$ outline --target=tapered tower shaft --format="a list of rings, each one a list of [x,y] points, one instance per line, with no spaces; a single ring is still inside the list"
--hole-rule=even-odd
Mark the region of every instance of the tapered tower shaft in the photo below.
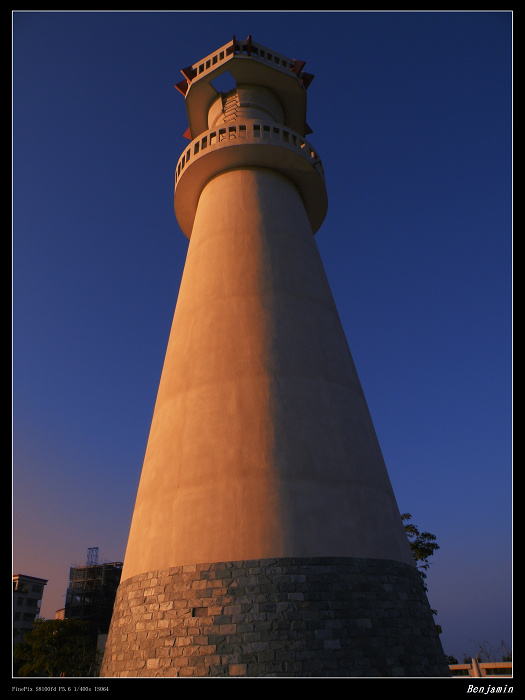
[[[124,577],[177,564],[295,556],[349,556],[387,558],[413,563],[382,457],[303,204],[295,185],[282,175],[266,168],[241,168],[218,174],[206,184],[200,197],[159,390],[125,561]]]
[[[175,648],[191,644],[192,655],[147,651],[137,642],[126,667],[118,670],[133,675],[221,675],[234,672],[261,675],[349,675],[396,675],[385,656],[375,664],[354,654],[356,626],[375,628],[373,645],[387,647],[414,633],[411,623],[402,623],[397,633],[386,632],[378,603],[395,583],[418,593],[410,606],[403,592],[392,605],[408,620],[414,617],[414,605],[434,641],[433,671],[443,662],[428,606],[410,550],[379,445],[314,238],[328,207],[320,157],[306,140],[306,89],[313,77],[303,72],[304,65],[250,41],[243,45],[234,40],[183,72],[185,79],[177,88],[186,96],[190,142],[176,165],[175,211],[189,246],[156,402],[103,671],[115,673],[123,636],[140,639],[131,612],[138,590],[168,616],[149,629],[170,629],[169,639]],[[346,613],[330,627],[347,631],[316,655],[316,640],[326,638],[337,607],[333,582],[345,590]],[[310,620],[298,653],[291,652],[297,608],[293,600],[303,600],[302,613]],[[255,586],[266,586],[265,601],[276,617],[255,624],[253,614],[261,603],[260,592],[243,588],[247,575]],[[275,631],[265,664],[242,635],[255,634],[262,643],[264,631]],[[355,602],[364,580],[375,611],[366,616]],[[235,609],[238,626],[228,625],[230,645],[219,642],[221,624]],[[423,662],[394,662],[401,674],[414,675]],[[228,71],[233,85],[225,92],[215,90],[214,80]],[[307,583],[297,596],[288,597],[289,584],[300,579]],[[210,579],[217,581],[214,592],[194,598]],[[191,624],[198,631],[186,642]],[[240,661],[236,643],[246,652]]]

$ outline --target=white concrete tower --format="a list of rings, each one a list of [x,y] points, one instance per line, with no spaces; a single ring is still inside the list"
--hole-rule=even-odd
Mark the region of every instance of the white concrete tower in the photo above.
[[[313,76],[303,72],[304,62],[290,59],[249,39],[244,42],[233,40],[186,70],[178,88],[185,97],[191,141],[177,163],[174,202],[176,217],[190,243],[160,382],[103,669],[104,675],[443,675],[444,660],[364,397],[314,239],[328,209],[324,175],[318,154],[306,140],[306,90]],[[409,649],[415,608],[432,648]],[[400,621],[394,635],[385,626],[385,592],[404,589],[394,602],[387,596]],[[345,589],[344,616],[337,618],[336,590]],[[362,597],[375,600],[369,615],[356,602]],[[307,627],[297,650],[297,615]],[[354,653],[365,637],[372,653]],[[150,629],[149,644],[139,642],[144,624]],[[230,79],[228,89],[218,87],[217,79]],[[261,611],[262,586],[268,611]],[[287,592],[300,580],[303,588]]]

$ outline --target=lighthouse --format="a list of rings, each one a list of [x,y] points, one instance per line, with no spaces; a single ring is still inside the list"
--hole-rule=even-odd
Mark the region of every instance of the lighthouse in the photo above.
[[[234,39],[184,70],[176,87],[184,98],[188,118],[187,143],[175,168],[174,215],[189,244],[148,440],[121,577],[101,671],[103,676],[310,676],[443,676],[448,670],[421,578],[415,565],[374,428],[315,241],[327,211],[327,194],[321,157],[307,139],[306,98],[312,75],[304,71],[304,61],[292,59],[251,40]]]

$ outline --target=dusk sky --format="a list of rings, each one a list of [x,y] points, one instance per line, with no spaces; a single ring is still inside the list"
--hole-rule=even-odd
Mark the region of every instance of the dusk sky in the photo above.
[[[85,563],[88,547],[99,547],[100,561],[123,560],[157,389],[188,244],[173,212],[174,168],[185,145],[187,122],[183,98],[173,85],[182,79],[180,71],[235,37],[253,40],[289,57],[306,61],[305,70],[316,76],[308,89],[308,139],[323,160],[328,192],[328,213],[316,239],[372,416],[401,513],[411,512],[413,524],[436,535],[439,546],[427,575],[429,602],[437,611],[445,653],[461,660],[476,653],[478,644],[512,647],[512,12],[313,12],[17,11],[13,13],[13,572],[48,578],[41,614],[50,619],[64,604],[70,566]]]

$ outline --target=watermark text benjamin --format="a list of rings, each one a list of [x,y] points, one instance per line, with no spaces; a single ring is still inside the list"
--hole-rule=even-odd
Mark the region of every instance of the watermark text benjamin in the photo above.
[[[482,694],[497,693],[513,693],[513,686],[506,685],[496,685],[498,686],[490,685],[486,686],[482,685],[478,686],[473,684],[469,684],[466,693],[478,693]]]

